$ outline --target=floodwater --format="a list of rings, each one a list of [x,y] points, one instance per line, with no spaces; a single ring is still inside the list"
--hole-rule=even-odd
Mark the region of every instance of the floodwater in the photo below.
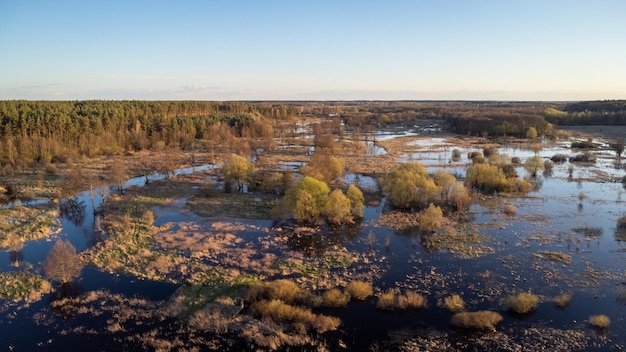
[[[382,264],[382,274],[375,278],[374,286],[382,290],[393,287],[418,291],[428,297],[428,308],[416,311],[398,312],[382,312],[376,309],[375,300],[350,303],[346,309],[318,309],[321,313],[338,316],[343,322],[339,331],[327,334],[328,339],[341,339],[350,350],[368,350],[372,344],[389,340],[389,331],[410,328],[420,331],[428,327],[447,332],[450,339],[463,340],[466,333],[450,328],[451,313],[437,306],[437,301],[452,294],[461,294],[470,311],[487,309],[499,311],[505,318],[497,327],[516,339],[521,337],[525,328],[542,327],[583,331],[591,336],[599,335],[612,341],[599,349],[611,350],[611,346],[625,346],[626,338],[620,333],[626,330],[626,242],[616,240],[617,220],[626,213],[626,195],[621,183],[594,179],[599,174],[615,178],[624,175],[623,167],[616,167],[609,151],[598,152],[598,162],[593,166],[575,165],[574,177],[569,177],[568,162],[555,165],[552,174],[539,176],[536,190],[523,198],[498,197],[488,204],[470,206],[468,222],[480,235],[486,254],[468,257],[443,250],[433,250],[424,245],[425,238],[417,231],[397,231],[375,224],[387,207],[383,198],[379,204],[367,206],[364,211],[365,217],[355,236],[342,236],[343,243],[333,243],[354,252],[375,251]],[[59,334],[64,324],[61,318],[53,328],[36,324],[33,317],[49,305],[49,297],[40,301],[12,313],[10,307],[1,312],[0,323],[1,328],[0,347],[12,345],[16,350],[33,350],[39,347],[36,343],[48,339],[61,341],[48,346],[47,350],[62,350],[73,345]],[[86,267],[77,283],[83,292],[104,289],[114,293],[156,300],[165,300],[177,289],[177,285],[139,280],[130,276],[105,273]],[[467,153],[478,149],[461,147],[461,160],[451,161],[451,154],[455,146],[442,137],[425,138],[412,144],[425,150],[400,157],[399,162],[420,161],[430,172],[442,168],[460,176],[464,175],[469,162]],[[86,215],[79,221],[61,215],[62,232],[56,237],[69,240],[79,250],[85,250],[99,241],[98,220],[94,217],[88,191],[76,196]],[[18,253],[7,251],[0,252],[0,268],[4,271],[21,270],[29,263],[38,268],[45,259],[55,239],[27,242]],[[531,291],[541,297],[541,303],[533,314],[518,316],[507,313],[502,300],[509,294]],[[576,155],[564,142],[544,146],[540,151],[507,147],[499,148],[500,152],[524,160],[537,154],[546,159],[557,153]],[[195,221],[201,219],[192,213],[172,213],[169,207],[156,207],[156,226],[168,222]],[[603,313],[611,318],[611,326],[605,333],[591,329],[586,322],[588,316]],[[372,192],[377,189],[376,180],[368,176],[347,174],[344,179]],[[538,258],[535,254],[543,251],[562,252],[571,258],[570,265]],[[376,140],[428,134],[428,129],[378,133]],[[572,302],[566,308],[556,308],[550,298],[564,292],[573,294]],[[74,346],[87,347],[107,337],[81,335]],[[514,204],[518,210],[515,216],[503,215],[503,204]],[[586,227],[597,229],[599,235],[591,237],[573,230]],[[138,177],[128,181],[124,187],[143,186],[147,178]],[[177,175],[216,167],[208,165],[178,170]],[[372,143],[369,155],[379,155],[387,152]],[[97,208],[103,200],[98,189],[93,203]],[[283,167],[294,170],[303,164],[293,163]],[[164,178],[159,174],[148,176],[150,181]],[[364,239],[369,233],[374,235],[374,244]],[[21,258],[20,268],[12,265],[16,257]],[[524,168],[517,167],[518,175],[525,176]],[[257,234],[247,234],[251,240]]]

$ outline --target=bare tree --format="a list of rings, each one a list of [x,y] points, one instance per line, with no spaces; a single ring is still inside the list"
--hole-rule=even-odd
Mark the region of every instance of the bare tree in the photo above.
[[[68,241],[59,240],[53,246],[44,264],[44,270],[48,279],[59,281],[64,284],[69,282],[80,275],[83,265],[79,255],[76,252],[76,248]]]

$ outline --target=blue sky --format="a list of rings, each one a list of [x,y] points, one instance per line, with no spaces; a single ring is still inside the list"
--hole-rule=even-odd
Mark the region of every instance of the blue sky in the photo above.
[[[176,99],[209,100],[301,100],[364,99],[573,100],[626,98],[626,0],[478,1],[427,0],[421,1],[312,1],[233,0],[215,1],[116,1],[53,1],[1,0],[0,5],[0,99]]]

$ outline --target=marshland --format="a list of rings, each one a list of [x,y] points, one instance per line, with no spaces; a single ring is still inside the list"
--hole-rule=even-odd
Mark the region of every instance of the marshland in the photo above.
[[[539,103],[535,102],[198,102],[90,101],[70,102],[0,101],[2,120],[0,238],[0,302],[1,346],[8,350],[63,350],[77,347],[104,350],[333,350],[410,351],[433,350],[623,350],[626,308],[626,160],[622,160],[625,134],[624,102]]]

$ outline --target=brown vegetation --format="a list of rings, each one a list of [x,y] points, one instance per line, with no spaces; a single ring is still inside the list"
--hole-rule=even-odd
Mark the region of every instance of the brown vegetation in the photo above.
[[[604,315],[591,315],[588,320],[589,324],[597,328],[602,329],[607,329],[610,324],[610,319],[608,316]]]
[[[346,292],[350,294],[350,297],[359,300],[364,300],[373,295],[373,288],[371,283],[362,281],[352,281],[345,288]]]
[[[499,313],[491,311],[478,311],[476,312],[465,312],[457,313],[453,316],[451,320],[451,324],[455,326],[460,328],[482,330],[496,331],[496,324],[500,322],[503,318]]]
[[[532,311],[536,309],[539,301],[539,297],[529,292],[525,292],[509,297],[506,301],[506,307],[511,310],[519,314],[524,314]]]

